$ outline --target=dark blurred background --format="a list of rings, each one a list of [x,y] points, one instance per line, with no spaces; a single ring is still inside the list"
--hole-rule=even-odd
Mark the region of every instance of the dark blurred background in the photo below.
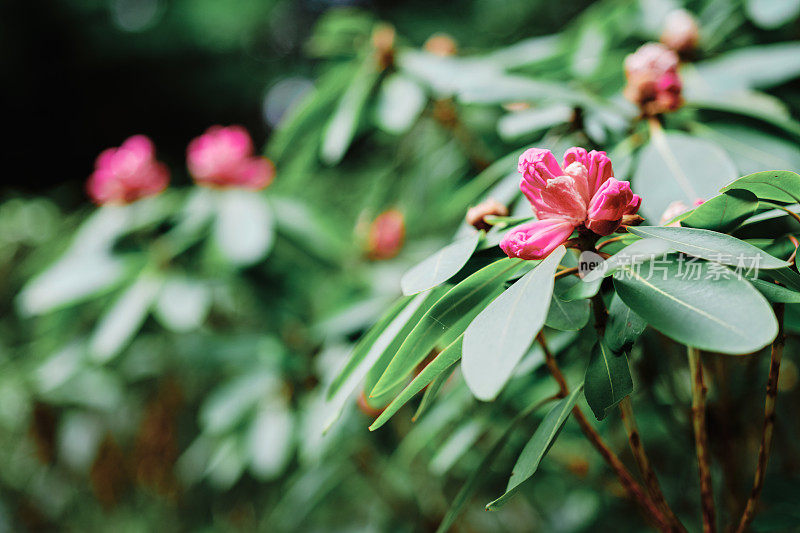
[[[181,182],[185,145],[211,124],[242,124],[252,132],[256,146],[263,146],[272,125],[266,119],[265,99],[271,87],[284,78],[291,78],[282,92],[302,89],[314,79],[317,61],[306,52],[307,39],[319,17],[329,9],[359,9],[397,25],[398,33],[418,47],[432,34],[444,30],[473,50],[498,46],[525,37],[559,31],[548,20],[564,19],[564,6],[548,3],[533,10],[523,2],[470,1],[433,3],[422,1],[387,2],[228,0],[7,0],[0,5],[0,83],[6,95],[5,130],[11,134],[5,150],[5,174],[0,196],[53,192],[66,207],[85,201],[82,183],[91,172],[96,154],[136,133],[145,133],[155,140],[161,158],[173,167],[173,179]],[[584,2],[574,2],[566,9],[578,13]],[[474,31],[474,20],[480,20],[481,32]]]

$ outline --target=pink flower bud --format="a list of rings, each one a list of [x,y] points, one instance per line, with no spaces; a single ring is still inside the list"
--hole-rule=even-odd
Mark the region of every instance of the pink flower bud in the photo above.
[[[381,260],[393,258],[398,254],[403,245],[405,237],[405,227],[403,214],[400,211],[392,209],[384,212],[377,216],[370,227],[367,244],[367,254],[369,258],[376,260]]]
[[[268,186],[274,177],[275,171],[273,164],[267,158],[253,155],[253,146],[250,136],[246,130],[239,126],[222,127],[213,125],[202,135],[192,140],[187,148],[187,166],[197,184],[215,187],[233,187],[257,190]]]
[[[564,174],[556,159],[550,150],[535,148],[530,148],[520,156],[518,164],[518,170],[523,176],[523,180],[528,183],[531,187],[541,187],[545,186],[548,180]]]
[[[665,19],[664,27],[661,36],[661,42],[670,48],[681,54],[693,51],[697,46],[699,39],[699,27],[694,17],[687,10],[679,9],[670,12]]]
[[[169,172],[166,166],[155,159],[155,149],[150,139],[142,135],[136,135],[127,139],[120,147],[107,149],[100,154],[95,163],[95,169],[87,183],[87,189],[90,196],[94,201],[100,204],[112,203],[119,204],[127,204],[142,198],[160,193],[167,187],[169,180]]]
[[[627,181],[619,181],[614,178],[609,178],[593,197],[588,209],[588,221],[585,227],[600,235],[609,235],[617,229],[623,216],[627,214],[633,214],[638,207],[637,203]]]
[[[682,85],[677,69],[679,62],[678,56],[674,51],[659,43],[648,43],[639,48],[636,52],[627,56],[625,60],[625,73],[628,82],[624,92],[625,97],[640,107],[644,115],[651,116],[678,109],[682,103],[681,91]]]
[[[574,225],[567,221],[559,219],[547,219],[526,223],[508,232],[499,245],[509,257],[530,260],[545,258],[549,253],[568,239],[574,230]]]

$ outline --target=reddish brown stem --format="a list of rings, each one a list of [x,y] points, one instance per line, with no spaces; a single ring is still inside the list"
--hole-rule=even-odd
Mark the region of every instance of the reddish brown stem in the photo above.
[[[654,503],[661,509],[675,531],[686,532],[685,528],[670,507],[664,496],[655,472],[652,467],[641,440],[629,395],[620,402],[620,411],[626,430],[631,449],[649,494]]]
[[[704,382],[702,364],[699,349],[687,347],[692,384],[692,417],[700,482],[703,529],[704,533],[711,533],[716,531],[716,511],[714,502],[712,481],[710,471],[710,462],[706,424],[705,402],[707,390]]]
[[[744,533],[756,514],[757,506],[763,486],[770,453],[775,419],[775,407],[777,394],[779,373],[785,339],[783,327],[784,304],[778,302],[775,306],[775,313],[779,326],[778,334],[772,345],[770,370],[766,388],[765,415],[761,439],[753,485],[742,516],[737,529],[737,533]]]

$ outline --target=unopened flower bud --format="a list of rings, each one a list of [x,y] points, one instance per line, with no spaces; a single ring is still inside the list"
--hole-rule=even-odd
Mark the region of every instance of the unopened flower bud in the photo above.
[[[485,217],[490,216],[508,216],[508,210],[505,205],[492,198],[490,198],[477,205],[469,208],[465,217],[467,223],[479,230],[487,230],[492,226],[486,222]]]
[[[427,39],[424,45],[425,50],[437,56],[444,57],[456,55],[457,51],[457,45],[454,39],[450,35],[443,33],[436,33]]]
[[[379,68],[382,70],[389,68],[394,64],[394,49],[396,33],[394,27],[388,24],[383,23],[376,26],[371,37],[372,43],[374,47]]]
[[[661,42],[673,50],[681,54],[686,54],[692,52],[697,46],[699,39],[699,28],[695,18],[687,10],[679,9],[670,12],[665,19],[664,27],[661,36]]]
[[[253,145],[249,133],[240,126],[223,127],[213,126],[202,135],[192,140],[187,149],[187,165],[192,176],[198,184],[212,187],[241,188],[257,190],[262,189],[269,185],[274,177],[275,171],[273,164],[265,157],[254,155]]]
[[[383,260],[395,257],[399,252],[404,244],[405,234],[405,226],[403,214],[397,210],[389,210],[378,215],[371,225],[368,236],[367,247],[367,254],[370,259],[377,260]]]
[[[167,187],[169,180],[169,172],[166,166],[155,159],[155,149],[151,140],[143,135],[136,135],[129,138],[119,147],[105,150],[97,158],[94,171],[87,182],[87,190],[92,199],[99,204],[127,204],[142,198],[158,194]]]
[[[640,107],[643,115],[650,116],[676,110],[682,105],[682,83],[677,71],[679,60],[678,56],[674,51],[659,43],[647,43],[641,47],[634,53],[627,56],[625,60],[625,72],[627,80],[627,85],[624,91],[625,97]]]

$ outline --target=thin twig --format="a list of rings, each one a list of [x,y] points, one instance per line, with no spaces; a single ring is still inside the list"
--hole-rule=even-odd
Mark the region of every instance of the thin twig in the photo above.
[[[756,509],[763,486],[770,453],[775,419],[775,408],[777,393],[777,385],[785,340],[783,326],[784,304],[775,303],[775,313],[779,326],[778,334],[772,345],[770,369],[767,383],[765,405],[764,409],[765,415],[762,434],[753,485],[742,516],[737,529],[737,533],[743,533],[752,521],[756,513]]]
[[[584,434],[590,442],[616,474],[625,489],[633,500],[637,502],[644,512],[645,516],[654,520],[659,530],[666,532],[673,531],[668,522],[661,511],[647,495],[642,487],[632,476],[625,466],[588,421],[580,408],[576,405],[571,412]],[[564,397],[569,394],[569,389],[565,379],[549,348],[543,335],[541,333],[536,337],[545,354],[545,363],[558,384],[560,389],[560,396]]]
[[[655,473],[650,465],[650,462],[642,445],[629,395],[620,402],[620,410],[627,434],[630,446],[650,497],[655,504],[662,510],[673,531],[686,531],[684,527],[671,509],[664,496]],[[608,311],[601,294],[599,292],[592,297],[592,306],[595,318],[594,326],[600,342],[603,338],[608,317]]]
[[[578,271],[578,267],[572,267],[561,270],[554,275],[554,279],[558,279],[565,276],[573,274],[576,274]]]
[[[686,532],[685,528],[670,507],[665,498],[654,470],[651,466],[649,459],[642,444],[629,395],[620,402],[620,410],[623,422],[625,426],[632,452],[651,498],[661,509],[676,531]]]
[[[702,364],[699,350],[692,347],[687,347],[687,352],[691,374],[692,388],[692,417],[700,482],[703,529],[704,533],[712,533],[716,531],[716,514],[710,470],[710,463],[706,424],[705,401],[707,390],[704,382]]]

